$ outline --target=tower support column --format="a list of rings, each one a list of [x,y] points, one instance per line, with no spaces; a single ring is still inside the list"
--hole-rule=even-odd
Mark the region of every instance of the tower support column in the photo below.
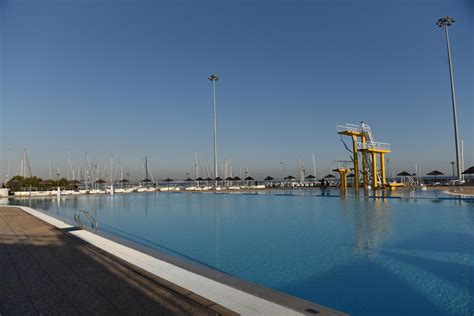
[[[374,152],[370,153],[372,156],[372,183],[373,189],[377,189],[378,188],[377,171],[377,157],[376,153],[372,153]]]
[[[386,187],[386,177],[385,162],[384,153],[380,153],[380,157],[381,173],[381,185],[384,190]]]

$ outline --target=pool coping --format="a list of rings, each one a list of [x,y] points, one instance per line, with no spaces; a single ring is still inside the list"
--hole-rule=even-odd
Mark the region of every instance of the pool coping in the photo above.
[[[26,206],[14,206],[54,226],[59,229],[127,262],[156,276],[183,288],[239,314],[246,315],[262,314],[274,315],[347,315],[347,314],[283,293],[261,286],[207,266],[181,258],[105,232],[95,233],[85,230],[78,229],[52,216]]]

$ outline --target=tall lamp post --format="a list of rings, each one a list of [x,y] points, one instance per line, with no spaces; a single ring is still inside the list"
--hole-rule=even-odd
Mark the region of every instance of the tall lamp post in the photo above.
[[[450,76],[450,81],[452,101],[452,105],[454,125],[455,146],[456,152],[456,164],[457,178],[461,180],[461,168],[459,146],[458,127],[457,122],[456,101],[454,83],[452,62],[451,59],[451,51],[448,30],[448,26],[451,26],[455,21],[454,17],[449,16],[441,18],[436,23],[440,28],[444,27],[445,35],[447,46],[448,59]]]
[[[457,164],[453,161],[454,162],[450,162],[452,166],[453,178],[454,181],[455,177],[455,164]]]
[[[215,74],[211,74],[208,78],[212,83],[213,93],[213,130],[214,152],[214,178],[218,178],[218,171],[217,152],[217,133],[216,112],[216,81],[219,80],[219,76]]]

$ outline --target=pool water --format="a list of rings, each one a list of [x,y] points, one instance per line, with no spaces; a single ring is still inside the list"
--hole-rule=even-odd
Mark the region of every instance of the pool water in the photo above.
[[[316,191],[268,192],[264,194],[158,193],[111,195],[88,195],[55,199],[16,200],[12,202],[43,210],[72,223],[74,212],[81,209],[90,211],[99,223],[99,228],[156,249],[191,259],[261,285],[355,315],[474,315],[474,201],[464,200],[436,199],[437,193],[425,193],[419,198],[375,198],[354,197],[322,196]]]

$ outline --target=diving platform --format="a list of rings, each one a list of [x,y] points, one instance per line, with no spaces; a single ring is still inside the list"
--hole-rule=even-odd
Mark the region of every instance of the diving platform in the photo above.
[[[352,140],[352,150],[344,144],[349,152],[350,152],[353,163],[355,188],[358,190],[360,185],[360,173],[362,176],[364,189],[367,190],[370,182],[374,189],[380,188],[385,188],[387,184],[386,180],[385,163],[385,154],[392,152],[391,151],[390,143],[379,142],[375,142],[370,126],[362,121],[360,125],[354,124],[337,125],[337,133],[341,135],[341,139],[344,143],[342,136],[349,136]],[[378,170],[377,163],[377,156],[379,156],[380,162],[380,170]],[[359,162],[361,159],[362,165],[359,167]]]

